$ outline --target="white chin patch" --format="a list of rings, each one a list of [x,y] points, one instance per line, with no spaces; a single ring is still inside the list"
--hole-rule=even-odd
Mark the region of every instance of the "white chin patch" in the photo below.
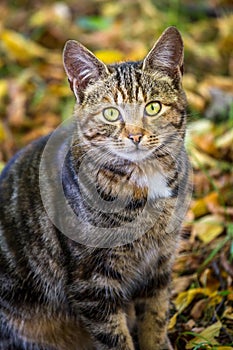
[[[138,150],[134,150],[136,151],[124,152],[117,152],[117,155],[120,157],[136,163],[145,160],[150,154],[150,152],[146,151]]]

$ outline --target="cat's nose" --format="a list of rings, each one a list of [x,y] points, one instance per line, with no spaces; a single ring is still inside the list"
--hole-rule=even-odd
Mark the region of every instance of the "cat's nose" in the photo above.
[[[138,134],[129,134],[128,137],[135,145],[139,144],[141,140],[143,135],[140,133],[136,133]]]

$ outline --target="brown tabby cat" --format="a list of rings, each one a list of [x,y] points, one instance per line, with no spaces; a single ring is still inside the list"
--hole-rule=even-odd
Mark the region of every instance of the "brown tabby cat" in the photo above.
[[[71,87],[77,100],[72,127],[63,127],[58,139],[52,134],[33,143],[18,153],[5,168],[0,179],[0,350],[108,350],[147,350],[172,349],[166,330],[168,318],[170,274],[179,238],[180,226],[187,204],[189,166],[184,147],[186,116],[186,100],[181,84],[183,61],[183,43],[177,28],[170,27],[162,35],[142,62],[127,62],[106,66],[84,47],[75,41],[68,41],[64,50],[64,65]]]

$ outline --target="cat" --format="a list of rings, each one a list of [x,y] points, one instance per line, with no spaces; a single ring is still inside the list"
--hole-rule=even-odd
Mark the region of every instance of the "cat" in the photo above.
[[[181,83],[183,71],[183,43],[179,31],[174,27],[169,27],[162,34],[143,61],[106,65],[80,43],[69,39],[64,48],[64,67],[72,90],[76,99],[76,105],[71,123],[62,127],[53,133],[33,142],[17,153],[1,173],[0,181],[0,349],[9,350],[137,350],[172,349],[167,333],[168,315],[172,265],[180,239],[180,227],[188,204],[190,167],[184,147],[186,127],[186,98]]]

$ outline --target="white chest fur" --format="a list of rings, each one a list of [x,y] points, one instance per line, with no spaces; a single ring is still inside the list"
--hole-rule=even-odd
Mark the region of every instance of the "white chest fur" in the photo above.
[[[147,175],[148,189],[148,197],[149,199],[162,198],[166,198],[171,196],[171,190],[167,185],[166,180],[164,175],[159,172],[157,172],[148,176]]]
[[[171,196],[171,190],[167,185],[166,179],[164,174],[157,170],[153,170],[155,171],[144,172],[142,173],[144,174],[139,177],[135,177],[135,179],[134,180],[139,187],[144,187],[148,188],[148,199],[152,200],[158,198],[167,198]]]

